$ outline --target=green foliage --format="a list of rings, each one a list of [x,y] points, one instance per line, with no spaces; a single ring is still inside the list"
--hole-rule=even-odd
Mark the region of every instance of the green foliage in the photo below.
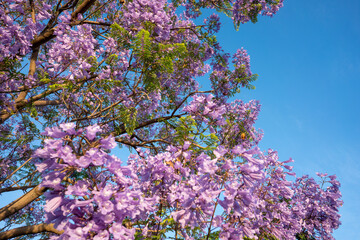
[[[111,65],[112,65],[118,60],[118,56],[116,54],[112,54],[106,59],[105,63],[106,61],[106,64]]]
[[[120,48],[129,49],[130,49],[131,45],[130,46],[130,41],[132,38],[131,34],[124,28],[117,24],[118,23],[113,23],[110,27],[110,31],[109,36],[113,38],[117,43]]]
[[[38,116],[38,114],[37,110],[35,106],[31,106],[30,111],[29,109],[30,113],[30,116],[34,118]]]
[[[17,81],[18,80],[20,76],[21,78],[25,76],[25,75],[19,72],[19,68],[21,67],[21,62],[19,59],[13,58],[14,59],[6,57],[1,61],[0,62],[0,75],[7,74],[8,74],[12,77],[17,77]]]
[[[142,64],[142,68],[140,69],[145,90],[150,91],[150,92],[160,88],[160,75],[166,73],[170,74],[174,72],[174,65],[187,55],[187,51],[186,47],[184,43],[164,44],[154,42],[149,32],[143,29],[141,29],[135,37],[134,41],[132,46],[134,55],[139,59]]]
[[[90,70],[90,72],[94,73],[97,70],[98,66],[97,58],[94,56],[90,56],[92,57],[87,58],[86,62],[90,64],[91,65]]]
[[[315,238],[313,236],[309,235],[309,233],[305,230],[304,230],[300,233],[296,234],[296,239],[299,240],[315,240]]]
[[[0,135],[0,141],[6,143],[8,143],[15,146],[22,146],[27,144],[32,141],[36,138],[39,137],[39,131],[35,124],[30,119],[27,115],[23,114],[21,117],[22,122],[22,126],[28,134],[24,135],[13,135],[11,129],[8,131],[2,131]]]
[[[207,135],[203,133],[200,133],[200,138],[201,142],[202,142],[206,145],[205,149],[209,151],[214,150],[215,150],[219,143],[219,139],[216,135],[215,133],[211,133]]]
[[[230,1],[219,1],[219,3],[216,8],[216,10],[223,13],[227,16],[231,18],[232,18],[232,10],[231,12],[232,7]]]
[[[37,71],[38,77],[40,82],[46,84],[50,82],[52,80],[49,78],[49,74],[45,71],[43,70],[39,70]]]
[[[9,79],[12,79],[20,82],[24,80],[25,76],[24,74],[20,73],[19,69],[21,66],[21,61],[18,59],[13,59],[6,57],[1,61],[0,62],[0,76],[3,75],[8,75]],[[0,105],[4,105],[3,99],[2,101],[0,98]]]
[[[221,238],[219,238],[220,232],[221,231],[214,231],[216,232],[212,232],[210,233],[208,238],[206,239],[211,240],[217,240]]]
[[[128,135],[132,135],[136,127],[137,123],[137,109],[133,107],[127,108],[123,106],[120,106],[118,107],[119,111],[118,113],[120,117],[120,121],[122,122],[122,126],[121,124],[120,127],[115,127],[115,130],[119,135],[122,131],[124,126],[124,128]]]
[[[198,131],[197,128],[197,124],[195,120],[190,116],[188,115],[189,116],[185,116],[178,119],[175,126],[176,126],[175,130],[176,130],[175,136],[175,140],[180,143],[181,146],[185,141],[188,141],[195,137],[195,135]]]
[[[250,83],[253,82],[257,80],[258,76],[257,74],[254,74],[250,76],[238,75],[237,76],[235,79],[236,82],[240,83],[241,86],[245,87],[250,90],[254,90],[255,88],[255,86]],[[239,86],[235,89],[237,93],[240,93],[240,86]]]

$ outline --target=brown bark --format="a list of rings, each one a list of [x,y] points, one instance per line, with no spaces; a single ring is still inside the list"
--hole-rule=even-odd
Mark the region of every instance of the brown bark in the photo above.
[[[30,62],[29,76],[31,76],[35,73],[36,67],[36,62],[41,45],[47,42],[55,37],[54,33],[55,29],[51,25],[49,21],[50,26],[48,25],[41,34],[34,38],[31,42],[33,51]],[[75,11],[71,14],[72,22],[69,26],[74,26],[82,22],[76,21],[78,14],[84,14],[97,0],[86,0],[79,5]],[[39,98],[36,96],[27,100],[25,99],[28,92],[28,90],[23,90],[25,91],[20,92],[15,102],[15,112],[19,111],[23,107],[27,104],[32,103],[37,100],[38,100],[45,95],[40,94],[41,97]],[[3,110],[0,114],[0,124],[6,121],[13,113]],[[43,106],[44,101],[41,103],[36,103],[40,106]],[[47,90],[45,96],[46,96],[48,91]],[[55,92],[54,90],[50,92]],[[55,90],[58,91],[59,89]],[[74,2],[77,3],[77,1]]]
[[[38,47],[43,44],[54,38],[55,36],[54,34],[55,28],[52,27],[52,28],[47,29],[44,31],[31,42],[32,46],[33,49]],[[96,1],[97,0],[86,0],[81,4],[80,4],[76,10],[71,14],[72,19],[75,20],[78,14],[82,14],[86,12]]]
[[[82,14],[86,12],[96,1],[97,0],[85,0],[71,15],[72,19],[75,20],[76,20],[77,16],[79,15],[77,14]]]
[[[63,231],[57,230],[54,226],[53,224],[47,224],[43,223],[43,224],[34,225],[30,226],[26,226],[13,229],[3,232],[0,233],[0,240],[3,240],[12,238],[24,235],[31,234],[35,234],[45,232],[49,232],[54,233],[59,235],[63,233]]]
[[[25,161],[22,165],[15,170],[3,180],[1,182],[0,180],[0,184],[2,184],[7,180],[11,178],[11,176],[12,176],[25,165],[30,161],[32,160],[32,157],[29,158],[29,159]]]
[[[38,56],[40,48],[41,47],[36,47],[38,48],[33,48],[33,50],[30,61],[30,64],[28,76],[33,76],[35,74],[36,68],[36,63]],[[28,90],[23,90],[25,91],[20,92],[16,100],[15,99],[15,103],[21,102],[25,99],[28,92]]]
[[[11,187],[1,188],[0,191],[0,193],[7,192],[15,191],[20,190],[28,190],[26,189],[37,187],[33,185],[31,186],[27,186]]]
[[[15,107],[16,111],[15,112],[21,111],[26,105],[31,105],[31,104],[39,106],[45,106],[44,102],[37,102],[37,101],[46,96],[50,94],[58,91],[62,89],[62,87],[57,87],[59,88],[52,89],[45,91],[42,93],[35,96],[31,97],[28,99],[24,99],[20,101],[19,100],[21,94],[23,94],[25,98],[27,91],[22,92],[20,93],[18,98],[16,101]],[[4,109],[1,113],[0,111],[0,124],[1,124],[6,121],[9,117],[14,114],[5,110]],[[49,105],[54,105],[53,103],[55,102],[51,101]]]
[[[33,21],[33,23],[36,23],[35,11],[35,7],[34,2],[33,0],[30,0],[31,12],[31,17]]]
[[[0,221],[1,221],[6,218],[17,212],[29,204],[43,194],[48,189],[44,187],[40,188],[38,185],[31,190],[30,191],[11,203],[0,209]]]
[[[33,106],[44,106],[53,105],[57,105],[61,104],[61,101],[59,100],[37,100],[39,101],[35,101],[33,104]]]

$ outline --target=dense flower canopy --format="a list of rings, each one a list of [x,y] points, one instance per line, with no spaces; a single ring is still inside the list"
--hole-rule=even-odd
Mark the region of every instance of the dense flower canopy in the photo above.
[[[253,89],[252,83],[257,77],[250,69],[250,58],[246,50],[241,48],[232,54],[224,51],[215,37],[221,27],[219,13],[233,19],[235,28],[250,21],[255,23],[259,15],[272,16],[283,6],[283,0],[175,0],[171,1],[127,0],[56,0],[1,0],[0,11],[0,177],[0,193],[23,189],[24,196],[0,209],[0,218],[4,223],[0,233],[0,240],[18,236],[22,239],[29,238],[29,234],[38,234],[44,239],[233,239],[333,239],[332,233],[340,224],[338,210],[342,203],[339,183],[334,175],[318,174],[319,181],[308,176],[296,177],[291,165],[292,160],[280,161],[275,150],[262,151],[258,146],[263,133],[253,127],[260,111],[259,101],[230,100],[239,93],[241,88]],[[115,153],[128,148],[130,153],[127,159],[120,159]],[[199,82],[199,77],[208,78],[210,89],[204,89]]]

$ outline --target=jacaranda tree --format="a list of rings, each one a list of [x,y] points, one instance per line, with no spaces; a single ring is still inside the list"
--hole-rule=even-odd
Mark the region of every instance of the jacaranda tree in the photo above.
[[[235,28],[246,22],[256,22],[259,15],[273,16],[283,5],[283,0],[73,0],[0,0],[0,184],[1,202],[7,202],[0,210],[1,229],[0,240],[15,237],[19,239],[204,239],[267,239],[333,239],[332,232],[340,225],[338,209],[341,205],[340,185],[335,176],[320,174],[317,180],[307,176],[296,178],[289,161],[279,161],[276,150],[261,151],[257,146],[263,134],[253,127],[261,108],[257,101],[244,102],[240,100],[230,101],[242,88],[253,88],[252,83],[257,77],[250,70],[249,56],[243,48],[231,54],[223,50],[215,35],[221,29],[218,13],[232,18]],[[18,190],[24,195],[12,202],[6,200],[4,193]],[[120,151],[129,150],[128,158],[116,156]],[[199,85],[200,76],[209,80],[205,87]]]

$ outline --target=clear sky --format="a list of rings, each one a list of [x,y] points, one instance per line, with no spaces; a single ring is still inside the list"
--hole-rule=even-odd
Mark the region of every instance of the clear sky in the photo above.
[[[263,107],[256,127],[263,129],[265,135],[260,145],[263,150],[270,148],[278,150],[281,160],[287,160],[290,156],[295,160],[294,171],[299,175],[308,174],[314,177],[316,172],[324,172],[337,175],[342,187],[344,205],[341,209],[342,224],[334,235],[337,240],[360,239],[360,120],[360,0],[300,0],[284,0],[284,7],[272,18],[260,17],[257,24],[248,23],[239,27],[239,31],[235,32],[231,21],[226,21],[218,35],[218,39],[227,52],[234,52],[237,48],[244,47],[251,56],[252,71],[260,76],[254,84],[257,90],[242,91],[238,97],[245,100],[259,99]]]

